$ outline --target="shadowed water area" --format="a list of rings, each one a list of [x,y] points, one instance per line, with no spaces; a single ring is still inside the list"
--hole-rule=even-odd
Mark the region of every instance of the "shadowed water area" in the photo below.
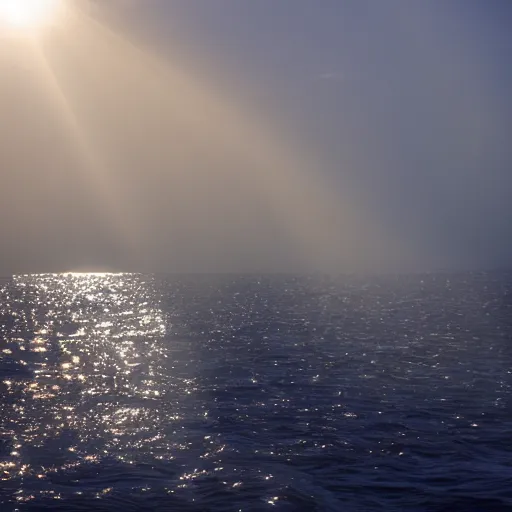
[[[291,276],[155,276],[132,274],[90,274],[22,276],[0,282],[0,510],[170,510],[201,511],[311,510],[326,511],[392,510],[443,511],[512,510],[511,396],[512,276],[505,273],[469,273],[370,278]]]

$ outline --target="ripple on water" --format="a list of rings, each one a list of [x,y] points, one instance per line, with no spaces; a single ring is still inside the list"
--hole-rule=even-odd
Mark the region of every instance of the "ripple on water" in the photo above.
[[[511,418],[510,276],[477,275],[405,277],[361,283],[353,279],[311,279],[289,276],[259,277],[257,287],[253,277],[167,278],[130,274],[102,274],[21,276],[2,284],[0,291],[0,502],[2,509],[61,510],[103,510],[148,510],[165,509],[202,511],[275,510],[510,510],[512,506]]]

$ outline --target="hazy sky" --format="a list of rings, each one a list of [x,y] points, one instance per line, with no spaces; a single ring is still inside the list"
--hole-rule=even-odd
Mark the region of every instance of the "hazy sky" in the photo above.
[[[0,25],[0,274],[91,269],[175,271],[330,269],[339,271],[508,265],[512,257],[512,98],[512,4],[506,0],[256,0],[69,0],[69,12],[53,26],[30,35]]]

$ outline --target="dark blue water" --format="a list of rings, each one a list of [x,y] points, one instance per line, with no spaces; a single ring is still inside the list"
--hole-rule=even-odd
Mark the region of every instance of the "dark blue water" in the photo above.
[[[100,275],[53,275],[17,277],[0,284],[0,511],[27,510],[325,511],[477,511],[512,510],[512,276],[503,272],[375,278],[371,279],[279,276],[268,277]]]

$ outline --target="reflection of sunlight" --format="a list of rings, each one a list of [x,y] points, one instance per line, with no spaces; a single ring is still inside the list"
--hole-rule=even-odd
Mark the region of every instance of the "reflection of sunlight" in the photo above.
[[[68,273],[64,273],[64,275],[83,279],[91,279],[112,276],[120,276],[124,274],[122,273],[99,272],[70,272]]]
[[[97,439],[98,446],[116,446],[120,456],[134,447],[150,449],[159,439],[132,439],[136,432],[144,432],[157,423],[159,413],[145,405],[149,400],[157,400],[164,391],[159,381],[141,378],[134,370],[141,364],[147,373],[157,375],[163,372],[161,366],[168,356],[161,341],[166,329],[165,320],[152,287],[151,278],[138,275],[85,274],[38,275],[14,277],[18,295],[8,296],[3,307],[14,314],[18,325],[17,334],[9,339],[10,352],[22,351],[33,374],[22,380],[4,379],[0,384],[12,398],[13,408],[11,415],[22,430],[10,454],[14,459],[0,460],[6,476],[12,464],[13,476],[21,471],[37,474],[42,479],[52,468],[27,467],[26,450],[34,446],[44,447],[48,440],[55,439],[67,432],[73,432],[73,442],[68,451],[87,460],[96,455],[90,453],[90,439]],[[34,305],[25,311],[17,306],[20,302]],[[119,400],[127,404],[120,407]],[[133,400],[134,406],[126,405]]]

